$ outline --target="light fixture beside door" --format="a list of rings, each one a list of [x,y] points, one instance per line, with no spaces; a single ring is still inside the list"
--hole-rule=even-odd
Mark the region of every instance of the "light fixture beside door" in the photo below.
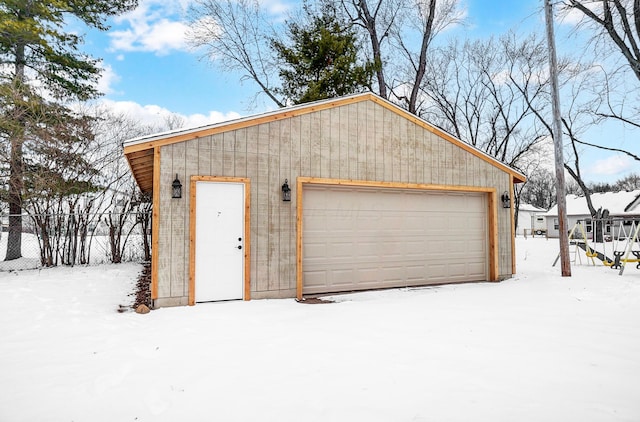
[[[176,176],[172,184],[172,198],[177,199],[181,198],[182,196],[182,185],[179,179],[178,180],[178,175],[176,172]]]
[[[288,184],[288,179],[285,179],[284,183],[281,188],[282,194],[282,201],[286,202],[290,202],[291,200],[291,190]]]

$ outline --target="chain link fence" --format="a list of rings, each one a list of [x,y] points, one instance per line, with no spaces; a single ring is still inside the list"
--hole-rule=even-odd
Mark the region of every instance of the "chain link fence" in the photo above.
[[[21,214],[22,228],[20,235],[9,233],[9,224],[16,216],[0,215],[0,272],[38,268],[62,265],[92,265],[117,262],[140,262],[149,260],[151,243],[150,234],[150,212],[129,212],[125,213],[106,212],[87,214]]]

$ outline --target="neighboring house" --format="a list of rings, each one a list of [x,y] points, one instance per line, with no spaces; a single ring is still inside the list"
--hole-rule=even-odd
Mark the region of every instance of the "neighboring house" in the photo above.
[[[530,204],[521,203],[518,208],[518,217],[516,231],[517,235],[531,234],[542,235],[546,232],[547,228],[544,214],[546,210]]]
[[[599,193],[595,193],[591,194],[592,203],[595,209],[607,210],[608,216],[611,223],[605,224],[604,229],[604,234],[615,236],[620,228],[620,225],[625,226],[631,226],[631,219],[640,219],[640,190],[626,191]],[[587,205],[586,198],[582,195],[566,195],[567,221],[567,230],[570,231],[578,221],[583,221],[585,231],[588,237],[594,231],[591,222],[591,216]],[[547,222],[547,232],[549,237],[559,237],[558,222],[558,217],[557,204],[545,214]]]
[[[524,175],[376,95],[368,93],[305,104],[199,128],[173,131],[126,141],[124,151],[141,191],[152,193],[153,203],[151,291],[154,307],[184,305],[219,300],[261,298],[294,298],[333,292],[471,281],[495,281],[510,277],[515,271],[513,208],[502,208],[510,204],[514,183],[524,182]]]

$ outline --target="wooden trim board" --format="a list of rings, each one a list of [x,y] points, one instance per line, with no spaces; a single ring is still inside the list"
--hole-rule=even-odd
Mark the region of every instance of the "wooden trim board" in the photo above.
[[[498,194],[496,189],[492,189],[488,194],[488,200],[489,236],[489,281],[498,281],[499,277],[499,263],[498,259],[499,239],[498,216],[498,205],[499,201]]]
[[[511,205],[510,214],[511,222],[510,226],[511,232],[511,241],[512,275],[516,273],[516,248],[515,237],[516,233],[515,220],[515,207],[514,184],[514,179],[512,175],[510,175],[510,191]]]
[[[151,299],[154,300],[158,298],[158,268],[159,252],[158,245],[159,243],[160,221],[160,163],[161,155],[160,148],[154,148],[153,190],[152,199],[152,245],[151,268]]]

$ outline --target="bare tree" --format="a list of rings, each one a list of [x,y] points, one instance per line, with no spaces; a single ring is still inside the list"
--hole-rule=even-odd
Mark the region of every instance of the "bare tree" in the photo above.
[[[156,126],[146,125],[140,125],[136,119],[128,115],[98,108],[96,112],[102,116],[96,128],[101,142],[102,154],[102,161],[103,189],[95,199],[98,204],[94,207],[99,211],[93,216],[99,220],[93,223],[100,223],[107,226],[109,244],[108,255],[111,262],[117,263],[122,261],[128,240],[136,228],[139,227],[142,239],[142,254],[145,261],[150,260],[150,244],[151,198],[140,193],[137,188],[123,154],[124,142],[128,139],[160,131],[176,129],[184,126],[184,119],[177,115],[166,116],[162,124]]]
[[[163,116],[163,121],[162,126],[167,130],[174,130],[186,127],[186,122],[184,117],[183,117],[178,114],[172,113],[167,115]],[[146,128],[138,126],[138,129],[142,131],[142,132],[146,132]]]
[[[544,128],[537,124],[533,107],[545,108],[544,94],[547,82],[541,78],[545,62],[543,43],[534,36],[520,40],[512,33],[498,40],[466,41],[462,45],[455,41],[434,51],[434,60],[430,63],[429,74],[434,75],[423,82],[422,89],[428,100],[421,114],[468,143],[479,148],[503,162],[516,167],[523,167],[523,160],[543,138]],[[524,91],[513,85],[515,80]]]
[[[405,41],[403,34],[399,30],[396,38],[398,44],[406,56],[411,66],[410,92],[408,96],[398,96],[406,101],[409,113],[417,114],[417,105],[420,88],[426,72],[427,57],[428,49],[434,34],[434,22],[437,0],[428,0],[422,1],[418,0],[416,9],[418,18],[416,21],[420,25],[416,25],[416,29],[421,35],[420,46],[416,55]]]
[[[280,86],[277,77],[277,59],[271,47],[271,40],[279,37],[278,33],[270,21],[268,11],[256,0],[197,0],[190,9],[191,23],[191,30],[188,34],[189,43],[196,48],[204,50],[204,58],[216,64],[224,71],[242,73],[241,80],[250,80],[257,84],[262,92],[281,108],[285,106],[285,100],[278,97],[275,90]]]
[[[640,175],[633,173],[635,174],[630,174],[617,181],[614,185],[614,188],[618,190],[624,190],[628,191],[640,189]]]
[[[458,0],[411,0],[405,7],[402,19],[392,30],[394,44],[402,54],[400,64],[407,71],[405,75],[401,72],[396,75],[396,79],[401,85],[394,88],[394,95],[405,103],[407,110],[414,114],[419,114],[422,102],[425,98],[421,93],[422,84],[427,74],[427,62],[429,58],[429,48],[437,34],[452,25],[462,22],[462,16],[458,8]]]
[[[446,46],[439,48],[432,54],[432,59],[429,63],[430,78],[425,81],[422,88],[429,101],[420,112],[422,116],[468,143],[477,147],[479,141],[482,111],[486,108],[487,96],[483,92],[481,80],[481,72],[476,72],[472,63],[475,58],[472,53],[468,58],[462,55],[470,52],[468,46],[472,42],[465,42],[463,46],[455,39]]]
[[[112,263],[122,263],[127,243],[138,222],[136,217],[134,217],[138,203],[135,199],[136,195],[136,190],[135,186],[131,186],[131,190],[126,192],[120,192],[110,195],[110,205],[109,210],[102,219],[108,230],[108,236],[109,244],[108,255]]]
[[[565,0],[564,4],[566,8],[581,12],[584,18],[582,22],[582,26],[588,26],[595,34],[591,41],[596,47],[612,43],[623,56],[636,78],[640,81],[640,0],[633,0],[633,6],[631,0]],[[606,53],[611,49],[598,49],[599,54]]]
[[[539,169],[536,171],[528,174],[527,182],[521,185],[521,191],[518,193],[521,201],[547,210],[553,206],[556,202],[555,177],[554,173],[547,169]]]
[[[383,51],[385,44],[387,44],[391,34],[396,25],[403,7],[402,1],[392,0],[379,0],[372,2],[368,2],[365,0],[341,0],[341,5],[347,17],[365,33],[364,37],[368,38],[371,49],[371,58],[376,67],[376,77],[379,96],[388,99],[387,84],[385,73],[389,59]]]
[[[562,122],[563,134],[570,140],[569,145],[571,149],[570,153],[565,155],[564,168],[573,178],[584,194],[591,215],[595,217],[597,212],[593,206],[590,195],[590,191],[582,175],[580,165],[580,137],[594,122],[589,116],[594,99],[584,94],[590,85],[590,65],[582,65],[563,59],[558,62],[559,74],[559,88],[563,97]],[[515,78],[510,77],[512,86],[520,92],[545,133],[553,137],[553,127],[552,116],[547,104],[550,103],[548,87],[541,90],[533,88],[529,84]],[[537,74],[541,83],[548,84],[548,73],[542,72]],[[544,99],[544,102],[536,101],[536,97]]]
[[[598,101],[593,104],[592,112],[596,120],[612,119],[636,130],[640,129],[640,107],[638,103],[640,96],[640,18],[640,0],[564,0],[563,12],[579,14],[580,20],[573,33],[584,37],[587,33],[587,46],[592,47],[588,50],[598,61],[592,68],[594,78],[599,78],[592,85],[591,89],[598,92]],[[592,143],[588,144],[578,139],[578,141],[584,145],[625,154],[638,161],[638,156],[627,151]]]
[[[359,37],[366,41],[370,48],[362,49],[360,62],[374,64],[378,93],[384,98],[391,98],[389,92],[393,90],[393,99],[400,100],[411,113],[417,113],[423,97],[420,93],[421,85],[427,74],[428,51],[434,37],[445,28],[462,20],[457,0],[316,0],[318,4],[326,3],[337,9],[358,29]],[[287,100],[278,96],[280,82],[276,77],[281,66],[274,54],[270,40],[283,38],[285,32],[279,20],[272,24],[268,11],[256,0],[225,0],[220,2],[215,0],[197,0],[191,11],[191,32],[189,36],[190,43],[195,47],[204,49],[206,58],[219,65],[222,70],[242,72],[242,80],[251,80],[276,104],[281,107],[288,104]],[[305,3],[305,7],[311,7],[312,0]],[[419,39],[417,43],[407,41]]]

